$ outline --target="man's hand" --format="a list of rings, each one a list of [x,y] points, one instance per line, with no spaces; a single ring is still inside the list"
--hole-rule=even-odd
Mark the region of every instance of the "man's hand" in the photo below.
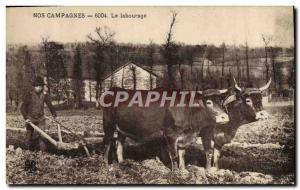
[[[26,123],[30,123],[32,121],[30,119],[26,119],[25,121]]]

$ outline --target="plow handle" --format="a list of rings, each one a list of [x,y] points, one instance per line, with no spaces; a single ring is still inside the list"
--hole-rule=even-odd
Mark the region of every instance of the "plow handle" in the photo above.
[[[28,122],[27,123],[31,125],[34,129],[35,130],[43,137],[48,140],[51,144],[57,147],[58,145],[57,141],[56,141],[46,133],[37,126],[30,121]]]
[[[57,126],[58,138],[59,142],[63,142],[62,141],[61,128],[59,124],[57,124]]]

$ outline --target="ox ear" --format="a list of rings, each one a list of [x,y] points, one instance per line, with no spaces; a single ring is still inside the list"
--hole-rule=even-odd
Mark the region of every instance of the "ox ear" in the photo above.
[[[242,91],[242,90],[238,85],[234,77],[233,78],[235,85],[235,89],[239,90],[237,91]]]
[[[272,80],[270,79],[272,78],[270,78],[267,84],[259,88],[260,91],[263,91],[269,88],[270,85]]]

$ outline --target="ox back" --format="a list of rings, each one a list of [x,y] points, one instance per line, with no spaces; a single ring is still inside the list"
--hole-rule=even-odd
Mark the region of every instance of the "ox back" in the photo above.
[[[142,107],[136,106],[128,107],[125,102],[117,107],[110,107],[104,108],[103,115],[103,120],[105,136],[106,152],[105,156],[108,163],[110,163],[109,149],[115,147],[112,147],[114,140],[114,134],[118,132],[118,139],[122,144],[127,136],[128,137],[136,141],[144,143],[158,139],[157,140],[165,143],[161,145],[165,150],[165,154],[169,155],[170,159],[168,163],[172,165],[166,164],[168,167],[173,168],[173,162],[178,155],[178,148],[183,149],[191,143],[196,140],[196,137],[200,132],[204,128],[215,126],[215,116],[204,107],[202,102],[201,107],[167,107],[169,106],[162,107],[157,103],[152,104],[148,107]],[[134,91],[128,91],[130,96]],[[142,91],[142,94],[148,92]],[[201,102],[199,98],[196,99]]]

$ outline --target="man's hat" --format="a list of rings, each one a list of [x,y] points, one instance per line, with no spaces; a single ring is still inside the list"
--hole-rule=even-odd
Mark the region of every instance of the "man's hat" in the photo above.
[[[43,78],[39,76],[37,76],[33,82],[33,86],[41,86],[45,85]]]

